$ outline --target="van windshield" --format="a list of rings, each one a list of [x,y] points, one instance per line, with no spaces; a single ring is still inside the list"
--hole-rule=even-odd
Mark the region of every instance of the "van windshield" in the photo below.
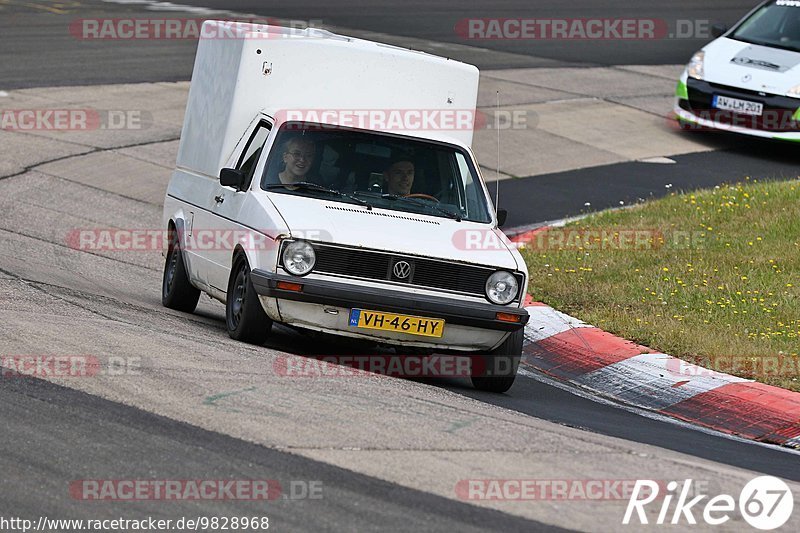
[[[372,207],[484,223],[491,222],[490,210],[478,176],[468,155],[459,148],[447,144],[361,130],[303,122],[286,122],[279,130],[264,171],[261,188],[272,193],[298,195],[340,202],[367,205]]]
[[[749,43],[800,52],[800,0],[776,0],[761,7],[745,20],[740,25],[729,37]]]

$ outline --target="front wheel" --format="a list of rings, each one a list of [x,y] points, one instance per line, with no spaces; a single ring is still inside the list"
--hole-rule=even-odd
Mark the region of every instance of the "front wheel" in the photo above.
[[[228,332],[231,338],[244,342],[259,345],[263,344],[271,332],[272,320],[266,315],[253,286],[250,276],[250,270],[247,260],[244,255],[239,255],[234,262],[229,281],[226,302],[226,323]]]
[[[502,393],[507,391],[514,384],[521,356],[524,337],[524,327],[511,334],[499,347],[487,354],[473,356],[473,373],[471,377],[471,382],[476,389],[489,392]]]

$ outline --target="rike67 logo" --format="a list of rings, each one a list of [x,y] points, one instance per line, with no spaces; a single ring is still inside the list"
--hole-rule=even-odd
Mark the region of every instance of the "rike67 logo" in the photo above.
[[[692,479],[685,480],[682,485],[675,481],[669,482],[666,486],[666,493],[661,495],[660,490],[664,485],[651,480],[637,480],[627,506],[622,522],[625,526],[632,523],[649,524],[645,510],[646,506],[658,500],[661,505],[655,524],[697,524],[700,516],[705,523],[714,526],[722,525],[729,521],[737,509],[747,523],[754,528],[761,530],[774,530],[784,525],[792,515],[793,507],[793,496],[790,488],[783,480],[770,476],[760,476],[745,484],[737,500],[731,495],[723,494],[712,497],[704,494],[692,495]]]

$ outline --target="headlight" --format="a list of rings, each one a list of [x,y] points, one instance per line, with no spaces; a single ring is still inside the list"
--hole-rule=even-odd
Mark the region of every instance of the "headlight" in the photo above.
[[[800,85],[797,85],[789,90],[786,94],[787,96],[795,98],[800,98]]]
[[[486,294],[488,299],[492,302],[499,305],[504,305],[513,301],[517,294],[518,290],[518,283],[516,279],[511,273],[504,271],[499,271],[492,274],[486,282]]]
[[[700,51],[695,53],[687,66],[687,71],[689,76],[700,80],[704,79],[704,61],[705,51]]]
[[[285,247],[282,256],[284,268],[290,273],[297,276],[303,276],[309,273],[313,269],[316,259],[315,253],[313,247],[307,242],[299,240],[288,243]]]

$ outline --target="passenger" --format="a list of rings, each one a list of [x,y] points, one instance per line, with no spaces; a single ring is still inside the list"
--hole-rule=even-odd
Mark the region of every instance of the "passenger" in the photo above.
[[[413,185],[415,174],[415,167],[412,161],[401,159],[393,162],[383,173],[386,192],[393,195],[404,196],[411,194],[411,189]]]
[[[283,152],[282,159],[285,169],[278,174],[281,183],[288,185],[299,182],[308,181],[308,174],[314,163],[316,155],[316,147],[314,142],[309,139],[302,137],[296,137],[291,139],[285,144]]]

